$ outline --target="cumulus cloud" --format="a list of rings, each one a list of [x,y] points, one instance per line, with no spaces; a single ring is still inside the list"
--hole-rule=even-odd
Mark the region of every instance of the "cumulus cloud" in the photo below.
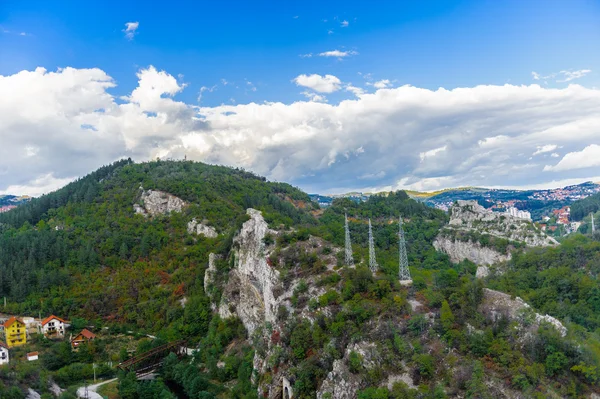
[[[600,145],[592,144],[582,150],[568,153],[554,166],[548,165],[544,167],[544,171],[564,171],[594,167],[600,166]]]
[[[542,184],[548,181],[587,180],[598,174],[600,123],[600,91],[573,84],[561,89],[508,85],[429,90],[410,86],[382,89],[334,104],[320,102],[317,96],[347,88],[335,77],[304,75],[309,101],[252,103],[204,107],[187,104],[175,98],[185,87],[168,73],[151,67],[139,71],[137,88],[119,98],[112,94],[118,89],[113,79],[100,69],[65,69],[49,72],[42,68],[0,77],[0,192],[40,194],[124,156],[140,161],[162,157],[193,160],[243,167],[272,179],[288,181],[312,192],[336,192],[360,189],[409,189],[430,190],[455,186],[529,186]],[[545,165],[529,159],[533,153],[548,145],[562,146],[567,154],[547,173]]]
[[[293,81],[296,85],[309,88],[317,92],[324,93],[331,93],[339,90],[341,86],[341,80],[335,76],[331,75],[327,75],[323,76],[316,74],[307,75],[303,74],[296,77]]]
[[[341,27],[347,27],[349,26],[349,22],[347,20],[343,20],[340,24]]]
[[[122,30],[125,34],[125,36],[128,40],[132,40],[136,34],[139,26],[139,22],[128,22],[125,24],[126,28]]]
[[[391,87],[391,83],[390,80],[386,79],[382,79],[384,80],[380,80],[374,83],[373,84],[374,87],[378,89],[381,89]]]

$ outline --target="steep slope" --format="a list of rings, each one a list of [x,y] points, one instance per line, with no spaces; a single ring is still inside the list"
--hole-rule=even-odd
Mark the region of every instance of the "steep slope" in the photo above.
[[[548,284],[560,292],[560,303],[544,308],[548,287],[538,285],[529,256],[551,257],[563,247],[535,250],[514,256],[528,279],[512,288],[523,300],[515,300],[502,293],[518,277],[510,273],[476,280],[474,266],[467,262],[455,264],[433,244],[440,230],[448,226],[448,215],[412,200],[403,192],[372,196],[364,203],[338,198],[326,211],[318,210],[304,193],[286,184],[272,183],[245,171],[190,162],[154,162],[137,164],[125,160],[102,169],[56,192],[0,217],[0,294],[9,297],[8,311],[24,314],[41,312],[89,319],[98,326],[109,325],[153,335],[168,341],[181,338],[198,347],[193,363],[169,357],[160,373],[165,380],[181,385],[191,397],[280,398],[284,388],[292,391],[295,398],[516,397],[556,397],[588,394],[595,389],[596,367],[600,367],[594,317],[588,317],[583,328],[569,320],[565,311],[581,311],[582,298],[599,290],[594,263],[600,249],[588,241],[565,248],[564,259],[577,258],[570,271],[582,266],[576,298],[572,284],[551,279],[553,266],[547,270]],[[413,285],[408,287],[398,283],[398,216],[403,218]],[[344,214],[348,214],[355,268],[344,266]],[[368,220],[372,221],[379,271],[373,275],[368,266]],[[584,311],[594,310],[594,300]],[[510,312],[517,304],[523,311]]]

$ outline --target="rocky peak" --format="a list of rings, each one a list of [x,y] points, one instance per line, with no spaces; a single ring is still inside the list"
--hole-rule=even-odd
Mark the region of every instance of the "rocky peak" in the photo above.
[[[246,213],[251,217],[243,225],[233,244],[233,255],[235,259],[235,266],[230,272],[228,282],[224,289],[219,308],[220,317],[226,318],[236,314],[242,321],[250,335],[260,326],[267,322],[275,322],[278,303],[273,293],[279,282],[279,273],[268,264],[263,239],[270,230],[260,211],[249,208]]]

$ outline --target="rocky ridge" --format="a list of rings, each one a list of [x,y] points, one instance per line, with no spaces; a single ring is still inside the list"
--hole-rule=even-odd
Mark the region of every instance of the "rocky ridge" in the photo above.
[[[510,249],[517,245],[522,245],[530,247],[559,245],[557,241],[537,229],[530,221],[512,216],[487,210],[475,201],[466,201],[460,200],[450,209],[450,220],[447,227],[443,229],[433,243],[436,250],[447,254],[454,263],[467,259],[479,266],[478,277],[485,277],[488,273],[488,266],[511,259]],[[488,237],[488,241],[496,239],[506,240],[508,244],[502,251],[492,246],[485,246],[469,236],[473,234]]]

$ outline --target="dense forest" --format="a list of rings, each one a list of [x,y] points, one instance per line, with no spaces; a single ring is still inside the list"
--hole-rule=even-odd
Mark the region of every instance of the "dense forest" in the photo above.
[[[595,213],[600,211],[600,193],[598,193],[577,201],[571,204],[571,218],[576,221],[581,221],[591,213]]]
[[[404,192],[376,195],[361,203],[339,198],[328,209],[320,209],[305,193],[285,183],[274,183],[243,170],[190,162],[159,161],[139,164],[124,160],[105,167],[62,188],[0,216],[0,295],[7,298],[6,314],[57,314],[109,332],[106,341],[99,341],[92,354],[68,355],[62,346],[47,344],[50,355],[43,359],[43,375],[68,386],[90,370],[92,361],[112,359],[109,350],[125,331],[156,336],[155,341],[140,341],[136,354],[162,343],[185,337],[198,351],[184,362],[169,356],[155,382],[143,382],[126,373],[119,374],[119,397],[127,398],[173,397],[168,387],[175,384],[191,398],[258,398],[257,387],[270,384],[283,369],[291,378],[296,398],[313,398],[336,363],[344,362],[352,378],[361,380],[357,398],[400,398],[491,397],[503,389],[525,397],[580,397],[600,384],[600,286],[596,278],[600,268],[600,242],[577,235],[556,248],[528,249],[515,245],[512,259],[484,280],[475,278],[476,265],[466,261],[454,264],[431,244],[449,220],[447,214],[412,200]],[[222,320],[212,310],[210,297],[219,298],[221,286],[204,292],[204,278],[209,253],[217,254],[218,281],[225,281],[236,260],[230,255],[235,235],[247,219],[246,208],[259,209],[275,234],[264,236],[271,266],[276,268],[286,289],[292,290],[292,309],[279,308],[276,323],[260,327],[262,335],[249,336],[239,318]],[[524,298],[536,311],[559,318],[569,330],[565,337],[543,323],[525,335],[519,325],[531,326],[531,321],[486,318],[480,310],[486,286]],[[133,212],[143,190],[161,190],[189,203],[181,212],[150,218]],[[398,217],[403,218],[413,285],[407,288],[398,284]],[[343,267],[344,215],[348,214],[356,268]],[[213,239],[188,233],[186,224],[194,218],[216,229],[219,235]],[[372,221],[379,273],[368,270],[368,220]],[[406,370],[415,386],[397,381],[387,387],[387,379],[397,370]],[[370,341],[378,354],[375,361],[350,348]],[[268,356],[266,371],[257,376],[253,369],[254,355]],[[326,262],[331,256],[337,260],[333,268]],[[114,370],[104,370],[106,376],[114,375]]]

